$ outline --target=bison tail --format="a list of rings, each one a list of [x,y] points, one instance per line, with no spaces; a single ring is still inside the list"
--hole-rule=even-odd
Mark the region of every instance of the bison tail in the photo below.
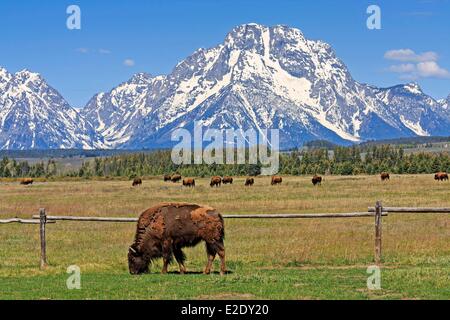
[[[220,238],[220,240],[224,240],[225,238],[225,234],[224,221],[223,216],[219,213],[218,215],[221,223]]]

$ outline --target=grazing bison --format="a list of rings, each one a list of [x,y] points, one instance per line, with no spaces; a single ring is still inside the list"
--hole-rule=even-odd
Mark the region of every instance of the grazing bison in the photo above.
[[[133,187],[142,185],[142,179],[140,178],[134,178],[132,184]]]
[[[389,173],[384,172],[380,174],[381,179],[382,181],[389,180],[390,180],[390,176]]]
[[[209,275],[215,255],[218,254],[221,260],[220,274],[226,273],[224,238],[224,222],[220,213],[213,208],[194,204],[180,203],[163,203],[148,209],[141,214],[138,220],[134,243],[129,247],[128,256],[129,273],[134,274],[140,274],[149,272],[149,266],[154,259],[163,258],[163,266],[162,273],[167,273],[173,254],[178,262],[181,274],[187,272],[184,264],[185,256],[181,248],[194,246],[203,240],[206,244],[207,264],[204,273]]]
[[[439,172],[435,174],[434,179],[440,181],[449,180],[448,175],[447,173],[443,172]]]
[[[171,181],[171,175],[164,175],[163,180],[164,178],[164,182]]]
[[[210,185],[212,187],[217,186],[215,187],[220,187],[221,185],[222,180],[220,176],[214,176],[211,178]]]
[[[229,184],[227,183],[232,184],[233,182],[233,178],[229,176],[225,176],[222,180],[223,184]]]
[[[28,185],[33,184],[34,180],[31,178],[23,178],[22,180],[21,178],[20,184],[23,185]]]
[[[183,186],[190,187],[195,187],[195,179],[191,178],[186,178],[185,180],[184,178],[182,182]]]
[[[314,175],[312,179],[312,182],[314,186],[317,185],[321,185],[322,179],[322,177],[317,175]]]
[[[254,178],[248,178],[250,177],[246,178],[245,182],[245,186],[252,186],[254,183]]]
[[[182,178],[180,174],[175,174],[171,176],[171,181],[175,183],[181,180]]]
[[[271,185],[281,184],[282,182],[282,177],[278,176],[272,176],[271,183]]]

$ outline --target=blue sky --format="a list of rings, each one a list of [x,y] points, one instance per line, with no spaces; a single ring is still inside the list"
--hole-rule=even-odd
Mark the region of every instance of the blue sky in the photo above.
[[[323,40],[331,44],[357,81],[384,87],[407,82],[413,79],[421,85],[425,92],[436,98],[444,98],[450,93],[450,0],[413,0],[379,1],[351,0],[343,1],[323,0],[305,1],[283,0],[275,1],[193,0],[151,1],[147,0],[121,1],[84,0],[80,1],[25,0],[21,1],[1,0],[0,5],[0,65],[13,72],[26,68],[40,73],[75,107],[83,107],[96,92],[109,90],[118,84],[127,80],[136,72],[147,72],[153,75],[169,73],[176,64],[200,47],[210,47],[222,42],[228,32],[236,25],[253,22],[269,25],[283,24],[298,28],[309,38]],[[377,4],[381,9],[382,30],[369,30],[366,26],[367,15],[366,10],[370,4]],[[66,26],[67,15],[66,8],[73,3],[81,8],[81,30],[68,30]]]

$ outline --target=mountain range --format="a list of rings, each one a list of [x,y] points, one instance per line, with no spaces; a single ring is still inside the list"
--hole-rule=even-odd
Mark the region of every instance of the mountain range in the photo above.
[[[38,74],[25,70],[12,74],[0,67],[0,149],[107,148],[135,149],[168,147],[173,144],[170,138],[172,130],[180,127],[193,130],[194,121],[199,121],[204,127],[220,129],[232,128],[253,129],[280,128],[280,144],[282,148],[298,147],[308,141],[321,139],[345,145],[365,141],[400,137],[450,135],[450,99],[436,100],[424,93],[417,83],[410,83],[387,88],[381,88],[357,82],[327,42],[306,39],[300,30],[281,25],[268,27],[257,24],[246,24],[235,27],[220,45],[207,49],[199,49],[175,66],[171,74],[154,76],[141,72],[109,91],[96,94],[82,109],[74,108]]]

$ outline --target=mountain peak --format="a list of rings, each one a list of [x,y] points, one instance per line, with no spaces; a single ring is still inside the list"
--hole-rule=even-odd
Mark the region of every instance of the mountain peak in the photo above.
[[[27,69],[24,69],[20,71],[15,73],[14,75],[14,79],[15,79],[21,83],[26,84],[24,83],[31,82],[42,82],[44,81],[40,74],[38,73],[33,72]]]
[[[411,82],[405,85],[404,86],[405,89],[414,94],[423,94],[423,92],[420,86],[417,82]]]
[[[254,23],[240,25],[232,29],[228,34],[225,40],[225,45],[229,47],[238,49],[243,50],[261,49],[262,39],[263,32],[269,29],[267,27]]]
[[[148,84],[152,77],[150,74],[143,72],[141,73],[137,73],[132,76],[128,82],[130,84]]]
[[[1,67],[0,68],[0,83],[4,83],[9,81],[12,77],[12,76],[5,68]]]

